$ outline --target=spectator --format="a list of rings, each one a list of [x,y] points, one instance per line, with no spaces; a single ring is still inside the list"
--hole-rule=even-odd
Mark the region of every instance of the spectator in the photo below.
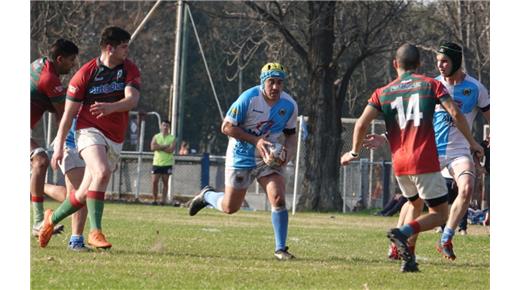
[[[189,143],[183,140],[181,143],[181,145],[179,151],[179,155],[188,155],[190,152],[190,148]]]
[[[151,143],[151,149],[154,153],[152,175],[152,188],[154,200],[152,204],[157,205],[157,198],[159,183],[161,179],[163,184],[162,191],[162,199],[160,205],[165,205],[168,191],[168,181],[169,177],[172,173],[174,162],[173,153],[175,146],[175,136],[170,134],[170,122],[164,119],[161,124],[160,132],[153,137]]]

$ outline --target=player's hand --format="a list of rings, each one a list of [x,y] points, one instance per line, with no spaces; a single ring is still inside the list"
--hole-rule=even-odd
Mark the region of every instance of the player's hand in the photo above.
[[[352,156],[350,151],[342,155],[341,159],[340,160],[341,165],[345,166],[349,164],[350,162],[359,158],[359,156],[357,157]]]
[[[386,138],[378,134],[368,134],[363,141],[362,146],[368,149],[370,149],[374,150],[382,146],[386,143]]]
[[[92,114],[98,118],[98,119],[105,116],[110,114],[114,112],[112,103],[100,102],[95,102],[95,103],[91,105],[90,110],[91,114]]]
[[[474,143],[470,145],[470,149],[479,159],[483,157],[484,155],[484,150],[481,145],[475,142]]]
[[[64,152],[63,144],[58,144],[62,142],[59,142],[55,140],[53,143],[54,143],[53,150],[54,150],[53,155],[51,161],[51,165],[53,169],[53,170],[57,171],[59,168],[59,164],[61,164],[63,158]]]
[[[255,145],[256,149],[259,153],[261,158],[265,160],[264,161],[269,158],[270,152],[268,148],[268,146],[271,146],[272,144],[272,143],[264,139],[265,134],[264,136],[260,136]]]

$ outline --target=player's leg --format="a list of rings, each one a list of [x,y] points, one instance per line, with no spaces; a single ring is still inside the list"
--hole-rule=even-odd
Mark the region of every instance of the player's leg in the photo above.
[[[282,174],[274,173],[258,178],[258,181],[266,192],[271,206],[271,215],[275,241],[275,257],[279,260],[287,260],[295,258],[292,254],[288,252],[288,246],[287,248],[286,243],[288,232],[288,212],[285,201],[285,180]]]
[[[169,188],[168,186],[169,174],[161,174],[162,186],[162,194],[161,205],[162,205],[166,204],[168,193]]]
[[[45,183],[44,186],[44,194],[50,197],[56,201],[60,202],[60,203],[64,201],[67,195],[67,190],[65,186]]]
[[[458,187],[458,194],[451,207],[450,213],[439,244],[444,250],[440,252],[447,258],[451,260],[455,259],[452,247],[452,239],[455,234],[455,229],[463,217],[465,215],[470,203],[473,191],[475,179],[474,172],[474,166],[472,160],[468,157],[464,156],[454,160],[451,164],[450,171]],[[451,253],[448,256],[444,255],[446,253]]]
[[[71,217],[71,229],[72,233],[69,242],[69,249],[73,250],[82,251],[87,249],[84,244],[84,240],[83,233],[87,215],[87,208],[83,205],[80,210],[76,211]],[[80,188],[85,171],[85,167],[78,167],[70,169],[66,172],[65,177],[67,188],[68,195],[75,194],[79,188]]]
[[[155,165],[154,168],[152,172],[152,186],[153,200],[153,204],[156,205],[157,203],[157,198],[159,182],[160,178],[158,173],[157,172],[157,168]]]
[[[225,173],[225,192],[218,192],[210,186],[204,187],[190,202],[188,210],[190,216],[197,214],[202,209],[209,205],[218,210],[228,214],[232,214],[239,210],[244,199],[248,188],[252,180],[251,175],[252,170],[248,169],[234,169],[226,168]]]
[[[49,163],[49,159],[44,149],[38,146],[38,145],[32,138],[30,144],[31,148],[30,156],[31,166],[30,189],[31,199],[33,210],[33,228],[40,228],[42,222],[44,218],[44,208],[43,204],[44,196],[44,188],[45,178],[47,170]]]
[[[88,170],[91,176],[91,180],[86,195],[86,201],[90,225],[90,231],[88,241],[89,244],[97,248],[109,248],[113,245],[107,242],[102,232],[102,220],[104,205],[105,192],[111,176],[111,168],[107,151],[107,147],[105,145],[93,144],[82,149],[80,153],[86,164],[86,170]]]

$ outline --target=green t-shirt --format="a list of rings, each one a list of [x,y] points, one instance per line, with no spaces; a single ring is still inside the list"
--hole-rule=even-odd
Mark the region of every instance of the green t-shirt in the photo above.
[[[154,151],[153,165],[156,166],[169,166],[174,165],[174,162],[173,153],[169,153],[159,150]],[[175,141],[175,137],[174,136],[169,134],[165,136],[160,133],[159,133],[154,136],[157,144],[162,146],[166,145],[170,145]]]

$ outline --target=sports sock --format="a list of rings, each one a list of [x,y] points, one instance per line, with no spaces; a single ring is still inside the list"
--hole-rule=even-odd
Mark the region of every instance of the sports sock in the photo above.
[[[75,192],[74,191],[69,194],[69,196],[64,201],[53,213],[51,218],[51,222],[55,225],[68,216],[73,214],[75,212],[82,208],[85,204],[80,203],[76,198],[75,196]]]
[[[69,245],[71,245],[84,244],[84,239],[82,235],[71,235],[69,242]]]
[[[400,228],[400,230],[405,236],[409,237],[416,233],[419,233],[420,231],[420,226],[418,222],[414,220],[408,224],[404,225]]]
[[[90,189],[87,193],[87,197],[86,204],[87,202],[88,215],[90,222],[90,231],[96,230],[101,230],[101,222],[103,213],[105,192],[99,191],[90,191]]]
[[[224,196],[224,192],[217,192],[209,190],[204,193],[204,200],[216,209],[222,211],[222,208],[221,203]]]
[[[456,232],[452,229],[447,227],[445,227],[441,237],[441,241],[442,243],[446,243],[449,240],[451,240],[455,233]]]
[[[277,208],[273,207],[272,212],[272,221],[275,239],[275,251],[285,249],[288,230],[288,212],[285,207]]]
[[[43,203],[44,199],[43,196],[41,196],[31,195],[31,198],[33,210],[33,222],[35,225],[42,222],[44,217],[44,210]]]

